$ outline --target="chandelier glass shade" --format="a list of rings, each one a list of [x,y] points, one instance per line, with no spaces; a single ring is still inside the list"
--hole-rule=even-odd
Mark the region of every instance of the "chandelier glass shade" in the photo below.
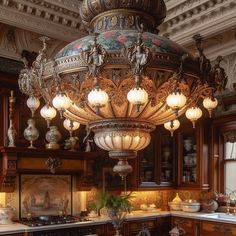
[[[94,131],[94,141],[100,148],[109,151],[109,156],[119,160],[119,165],[114,169],[124,175],[125,171],[121,170],[123,164],[128,174],[131,170],[127,163],[127,159],[135,157],[138,151],[146,147],[150,142],[150,132],[154,130],[156,125],[160,125],[169,122],[167,126],[172,133],[179,125],[177,118],[185,113],[188,108],[195,107],[206,97],[215,102],[214,93],[218,90],[224,89],[227,79],[220,66],[220,62],[213,67],[203,53],[201,37],[195,36],[196,45],[199,52],[199,57],[193,57],[189,51],[167,38],[156,34],[156,28],[165,20],[166,8],[163,0],[122,1],[94,0],[87,0],[82,3],[80,15],[83,22],[93,33],[69,44],[59,51],[53,60],[46,57],[47,38],[43,37],[43,47],[32,66],[21,71],[19,82],[20,90],[27,95],[44,99],[46,104],[41,110],[41,115],[47,120],[51,120],[55,114],[52,105],[67,119],[78,122],[87,126],[89,131]],[[214,107],[209,100],[204,100],[204,106],[211,111]],[[188,115],[190,120],[195,122],[197,115]]]

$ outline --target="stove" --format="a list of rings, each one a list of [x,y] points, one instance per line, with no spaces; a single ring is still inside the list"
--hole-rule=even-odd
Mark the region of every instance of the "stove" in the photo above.
[[[22,218],[19,222],[19,223],[32,227],[42,226],[53,225],[64,224],[80,222],[90,221],[92,221],[86,218],[77,217],[70,215],[66,215],[68,216],[43,216],[33,217],[29,219],[25,218]]]

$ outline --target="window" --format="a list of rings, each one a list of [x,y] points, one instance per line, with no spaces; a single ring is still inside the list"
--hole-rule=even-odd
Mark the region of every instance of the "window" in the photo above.
[[[224,177],[225,183],[224,182],[225,189],[225,193],[231,193],[231,192],[236,190],[236,146],[236,131],[232,131],[224,134],[224,141],[225,139],[224,146],[224,167],[225,179]]]

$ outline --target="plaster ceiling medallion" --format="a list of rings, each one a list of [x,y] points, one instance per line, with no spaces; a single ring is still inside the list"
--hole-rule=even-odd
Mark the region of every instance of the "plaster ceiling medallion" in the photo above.
[[[158,125],[170,122],[166,127],[172,132],[179,126],[178,118],[189,109],[199,107],[202,99],[208,98],[207,106],[212,112],[213,106],[210,102],[215,103],[214,93],[218,90],[223,90],[227,79],[219,62],[214,68],[204,54],[202,47],[202,41],[200,36],[195,37],[197,48],[199,52],[199,57],[195,58],[186,49],[166,38],[156,34],[156,28],[165,20],[166,8],[163,0],[118,1],[102,0],[88,0],[83,2],[80,14],[83,22],[92,34],[66,45],[53,59],[46,58],[47,39],[43,38],[43,47],[32,66],[22,70],[19,80],[19,85],[22,92],[29,96],[36,97],[45,101],[44,111],[48,111],[54,106],[64,118],[89,126],[88,129],[94,132],[94,141],[99,147],[108,151],[110,157],[119,160],[118,165],[113,169],[123,176],[132,170],[126,160],[136,157],[138,151],[146,147],[150,142],[150,133]],[[199,115],[192,117],[189,111],[188,118],[195,123]],[[49,121],[53,116],[42,114]]]

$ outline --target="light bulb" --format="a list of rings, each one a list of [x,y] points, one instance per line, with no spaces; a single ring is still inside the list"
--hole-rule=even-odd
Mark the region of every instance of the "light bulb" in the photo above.
[[[209,114],[210,118],[212,114],[212,110],[217,107],[218,103],[218,100],[215,98],[205,97],[207,98],[204,98],[203,102],[203,106],[208,110]]]
[[[190,120],[191,120],[193,124],[193,128],[195,128],[195,122],[202,116],[202,112],[200,108],[196,107],[192,107],[188,109],[187,109],[186,113],[186,117]]]
[[[172,109],[174,110],[178,110],[185,105],[187,100],[185,96],[186,95],[184,95],[180,92],[175,92],[171,93],[171,94],[167,96],[166,101],[167,105]]]
[[[176,119],[165,123],[164,124],[165,129],[169,130],[171,132],[171,136],[173,136],[173,132],[179,128],[180,124],[179,120]]]
[[[40,105],[40,101],[37,97],[33,96],[30,96],[27,100],[27,105],[30,110],[31,110],[32,116],[33,118],[34,116],[34,114],[36,110],[37,110]]]
[[[128,92],[127,97],[128,100],[131,104],[136,105],[142,105],[148,102],[148,93],[144,90],[146,89],[138,88],[133,88]]]
[[[66,96],[67,95],[63,93],[59,93],[54,97],[52,102],[54,107],[59,111],[63,111],[69,108],[71,104],[71,100]]]
[[[80,127],[80,123],[75,121],[71,121],[70,119],[65,119],[63,122],[63,124],[64,128],[68,130],[68,131],[72,131],[76,130]]]
[[[52,107],[48,105],[46,105],[42,107],[40,111],[41,116],[47,121],[47,126],[49,127],[50,120],[52,120],[56,115],[56,110]]]
[[[107,104],[108,100],[108,98],[109,98],[107,93],[99,88],[96,88],[89,92],[88,97],[89,104],[93,107],[98,107],[98,108],[103,106]]]

